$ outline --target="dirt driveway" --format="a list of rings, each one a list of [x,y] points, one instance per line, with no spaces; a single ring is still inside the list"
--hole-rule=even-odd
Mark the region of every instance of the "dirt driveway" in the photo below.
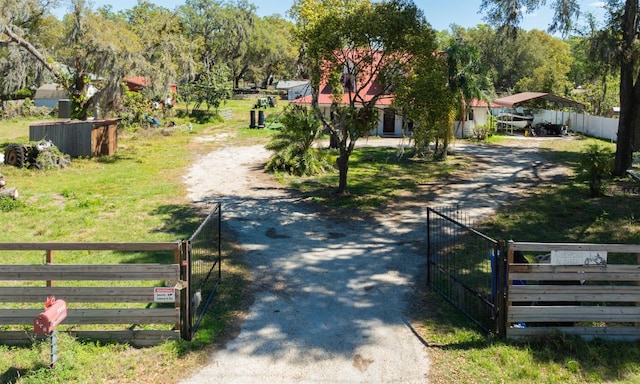
[[[264,175],[260,169],[269,154],[263,147],[226,147],[201,158],[184,179],[193,203],[222,202],[224,224],[232,231],[246,252],[246,260],[253,273],[256,296],[238,336],[211,355],[209,365],[182,382],[187,383],[428,383],[430,362],[427,347],[415,333],[405,312],[419,276],[425,272],[426,207],[458,204],[474,218],[484,217],[505,201],[515,198],[533,184],[551,181],[566,170],[544,164],[530,140],[526,145],[511,147],[456,144],[453,150],[475,156],[474,169],[444,183],[425,186],[423,193],[404,202],[392,202],[386,213],[363,220],[330,219],[313,211],[309,204]],[[403,143],[398,139],[368,140],[365,144],[395,147]]]

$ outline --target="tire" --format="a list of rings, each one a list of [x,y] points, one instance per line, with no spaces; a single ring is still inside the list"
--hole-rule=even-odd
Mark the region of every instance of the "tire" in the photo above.
[[[16,144],[9,144],[5,150],[4,164],[11,165],[18,167],[22,167],[25,165],[26,157],[25,151],[22,145]]]

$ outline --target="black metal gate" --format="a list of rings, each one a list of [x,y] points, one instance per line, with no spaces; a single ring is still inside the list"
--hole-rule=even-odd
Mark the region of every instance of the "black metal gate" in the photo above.
[[[428,219],[427,241],[428,245],[427,264],[427,280],[429,285],[466,315],[484,331],[504,334],[501,308],[504,308],[504,288],[505,284],[504,265],[505,261],[504,242],[499,242],[473,229],[468,217],[456,206],[436,209],[428,208]]]
[[[181,309],[185,315],[183,322],[183,327],[188,327],[181,332],[190,340],[197,331],[201,321],[211,304],[213,298],[221,279],[221,204],[217,202],[215,207],[212,211],[188,240],[184,242],[184,262],[186,268],[187,286],[182,297]]]

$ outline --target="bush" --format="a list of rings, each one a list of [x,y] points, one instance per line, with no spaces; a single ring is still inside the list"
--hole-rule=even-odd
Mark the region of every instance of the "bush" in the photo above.
[[[614,164],[614,153],[608,148],[594,143],[587,146],[581,157],[580,163],[582,174],[589,186],[590,194],[593,197],[603,196],[606,188],[606,180],[611,177]]]
[[[323,172],[330,168],[329,164],[322,156],[321,152],[311,147],[314,141],[322,133],[321,124],[312,113],[302,108],[294,107],[283,114],[280,120],[283,126],[281,130],[272,137],[266,148],[275,152],[264,167],[269,171],[283,171],[296,176],[308,176]]]
[[[24,203],[18,200],[16,200],[11,197],[4,196],[0,196],[0,212],[8,212],[17,210],[21,209],[25,207]]]
[[[45,107],[36,107],[30,98],[26,98],[19,100],[12,100],[5,102],[2,109],[0,109],[0,116],[6,119],[10,119],[22,117],[45,117],[51,113],[51,108]]]

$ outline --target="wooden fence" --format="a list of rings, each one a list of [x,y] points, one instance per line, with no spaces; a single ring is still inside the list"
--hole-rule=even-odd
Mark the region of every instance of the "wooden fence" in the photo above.
[[[0,251],[24,252],[29,251],[44,251],[45,264],[0,264],[0,305],[0,330],[0,344],[23,344],[34,340],[33,320],[43,309],[45,300],[52,295],[67,302],[68,316],[59,327],[79,338],[124,342],[137,346],[145,346],[157,344],[165,340],[178,339],[181,335],[181,324],[188,320],[180,311],[181,300],[185,300],[186,290],[181,289],[185,270],[182,261],[184,242],[162,243],[0,243]],[[100,264],[100,259],[94,264],[53,263],[55,251],[87,251],[142,252],[144,259],[152,261],[157,252],[164,254],[163,259],[171,259],[171,263],[152,262],[121,264]],[[114,326],[94,328],[98,324],[109,324]],[[90,326],[85,331],[79,326]],[[131,286],[121,286],[125,282]]]
[[[530,243],[513,241],[508,243],[507,260],[506,320],[506,336],[515,340],[552,332],[559,332],[578,335],[587,340],[597,338],[620,340],[640,340],[640,245],[601,244]],[[538,257],[536,263],[515,262],[518,251],[529,259]]]

